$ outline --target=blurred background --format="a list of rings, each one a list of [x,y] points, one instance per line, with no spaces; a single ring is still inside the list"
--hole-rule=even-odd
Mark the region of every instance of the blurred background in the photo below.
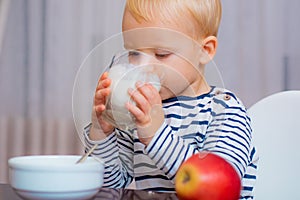
[[[81,154],[83,150],[83,145],[79,139],[74,124],[72,110],[72,92],[76,74],[80,66],[90,51],[98,44],[113,35],[121,33],[121,22],[125,0],[0,0],[0,137],[0,183],[7,182],[7,159],[14,156],[37,154]],[[223,16],[219,33],[219,47],[215,61],[226,88],[236,93],[248,108],[259,100],[271,94],[285,90],[300,89],[300,43],[298,38],[300,34],[300,0],[255,0],[249,1],[223,0]]]

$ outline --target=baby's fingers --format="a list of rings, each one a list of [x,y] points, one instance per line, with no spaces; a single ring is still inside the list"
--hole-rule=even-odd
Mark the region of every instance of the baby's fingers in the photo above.
[[[104,89],[100,89],[97,91],[96,91],[94,99],[94,104],[96,112],[99,113],[103,112],[105,110],[105,106],[107,97],[110,93],[110,88],[106,88]]]
[[[110,90],[109,86],[111,85],[111,81],[108,77],[108,73],[106,72],[104,72],[100,78],[98,82],[98,84],[95,92],[94,101],[95,106],[97,106],[103,104],[103,106],[106,102],[106,99],[109,94],[110,94]]]
[[[98,104],[100,105],[95,105],[94,108],[97,114],[98,114],[102,113],[105,109],[105,105],[103,104]]]
[[[161,98],[158,91],[149,83],[144,83],[138,82],[137,81],[136,86],[138,89],[138,90],[144,97],[150,105],[161,104]]]
[[[138,107],[134,105],[129,102],[127,102],[126,105],[126,107],[128,110],[134,117],[136,121],[137,125],[141,126],[145,126],[144,125],[149,123],[151,121],[150,116],[145,113]]]
[[[137,90],[129,89],[128,92],[131,98],[136,104],[136,105],[142,112],[147,113],[151,110],[150,109],[151,106],[146,98]]]
[[[96,90],[109,87],[111,85],[111,81],[108,77],[108,72],[104,72],[101,76],[98,82]]]
[[[95,100],[101,101],[105,101],[105,99],[110,93],[110,88],[105,88],[103,89],[98,89],[95,94]]]

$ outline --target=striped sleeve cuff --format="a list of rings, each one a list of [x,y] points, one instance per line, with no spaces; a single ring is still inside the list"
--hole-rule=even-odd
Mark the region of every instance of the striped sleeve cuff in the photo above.
[[[171,127],[165,123],[164,123],[158,131],[148,146],[145,148],[144,153],[148,154],[149,157],[155,162],[156,166],[163,170],[170,179],[173,179],[178,169],[183,161],[193,153],[193,149],[186,146],[183,141],[179,136],[173,134],[173,131]]]
[[[104,139],[95,141],[90,139],[89,136],[91,125],[90,123],[84,130],[84,139],[86,144],[86,148],[90,148],[96,144],[98,144],[98,147],[93,151],[93,155],[94,155],[100,158],[106,163],[113,160],[113,158],[116,158],[118,153],[117,144],[117,137],[115,133],[113,133],[108,136]]]
[[[110,187],[115,188],[124,187],[129,184],[132,180],[132,173],[129,174],[128,171],[133,171],[128,167],[122,166],[122,162],[119,158],[123,156],[119,152],[119,146],[118,142],[117,135],[121,135],[120,134],[117,129],[111,134],[106,137],[105,139],[96,141],[90,139],[89,136],[91,124],[84,129],[84,134],[85,142],[88,148],[92,147],[94,144],[98,144],[97,148],[93,151],[92,155],[97,157],[101,159],[105,163],[104,176],[104,180],[103,187]]]
[[[166,142],[167,138],[170,134],[172,130],[166,123],[163,123],[163,124],[159,129],[154,136],[151,141],[146,148],[145,147],[144,153],[148,154],[151,158],[155,157],[158,152],[159,149],[157,148],[158,146],[161,148],[162,148],[164,143]]]

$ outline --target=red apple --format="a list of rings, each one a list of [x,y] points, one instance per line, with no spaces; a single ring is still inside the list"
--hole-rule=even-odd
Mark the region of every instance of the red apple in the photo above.
[[[175,188],[179,199],[184,200],[235,200],[239,199],[241,188],[241,180],[237,172],[232,165],[228,163],[225,159],[213,153],[205,152],[200,152],[192,156],[184,162],[183,162],[178,171],[175,178]]]

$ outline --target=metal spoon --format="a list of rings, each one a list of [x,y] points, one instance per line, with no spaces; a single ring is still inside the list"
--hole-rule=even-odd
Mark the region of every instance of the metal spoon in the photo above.
[[[84,154],[76,163],[76,164],[84,162],[91,153],[95,150],[98,145],[99,144],[94,144],[94,146],[90,149],[89,150],[89,151]]]

